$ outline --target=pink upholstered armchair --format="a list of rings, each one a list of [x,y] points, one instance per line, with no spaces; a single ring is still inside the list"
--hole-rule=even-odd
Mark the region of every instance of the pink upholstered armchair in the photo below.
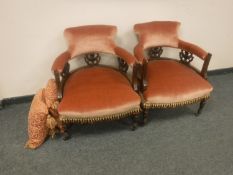
[[[178,30],[180,26],[180,22],[170,21],[155,21],[157,22],[152,22],[137,24],[133,27],[138,37],[138,43],[134,51],[135,56],[142,65],[140,83],[141,84],[140,88],[144,99],[143,105],[144,111],[144,123],[148,120],[146,115],[147,109],[156,108],[165,108],[181,106],[198,102],[200,102],[199,108],[196,114],[200,114],[213,88],[207,80],[207,69],[211,58],[211,54],[196,45],[181,40],[178,35]],[[180,59],[178,60],[161,57],[163,51],[163,47],[167,47],[176,48],[181,50],[179,54]],[[201,59],[203,63],[202,69],[200,71],[192,66],[191,63],[194,58],[194,55]]]
[[[141,110],[140,105],[141,100],[139,96],[136,92],[138,90],[135,76],[136,68],[136,58],[128,52],[115,44],[114,40],[117,30],[116,26],[102,25],[92,25],[88,26],[84,26],[69,28],[65,30],[64,35],[68,42],[68,49],[55,59],[52,69],[55,76],[58,89],[58,97],[60,101],[58,108],[58,113],[63,124],[76,122],[79,123],[92,123],[100,121],[121,119],[130,116],[132,120],[132,130],[134,130],[136,126],[135,117]],[[119,65],[119,69],[100,64],[102,53],[113,55],[118,59]],[[69,70],[69,61],[77,56],[82,56],[87,64],[88,65],[71,72]],[[127,78],[126,73],[129,67],[133,69],[132,82]]]

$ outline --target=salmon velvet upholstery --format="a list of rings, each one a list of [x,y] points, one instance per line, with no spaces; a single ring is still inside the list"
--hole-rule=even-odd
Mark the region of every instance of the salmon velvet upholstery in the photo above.
[[[91,52],[103,52],[115,54],[114,49],[115,45],[114,43],[114,39],[117,29],[115,26],[99,25],[91,25],[89,26],[84,26],[68,28],[64,31],[65,38],[67,39],[68,43],[69,49],[68,49],[71,55],[71,57],[75,57],[75,56]]]
[[[160,46],[178,48],[185,50],[192,53],[196,55],[202,59],[205,59],[208,53],[197,45],[183,41],[183,40],[179,39],[178,31],[180,26],[180,22],[172,21],[154,21],[145,23],[135,24],[134,29],[134,30],[138,37],[139,41],[138,45],[136,46],[134,51],[137,58],[138,58],[141,63],[143,58],[142,56],[143,54],[143,50],[144,50],[151,47],[156,47]]]
[[[64,52],[57,57],[54,62],[52,66],[52,71],[62,72],[66,63],[70,60],[71,56],[69,52],[67,51]]]
[[[138,24],[137,23],[134,27],[135,32],[138,36],[140,41],[142,44],[144,49],[151,47],[162,46],[178,47],[178,31],[180,24],[179,22],[167,21],[159,21],[155,22],[151,22]]]
[[[136,62],[136,59],[128,52],[124,49],[117,46],[116,45],[114,41],[114,37],[115,37],[117,31],[117,27],[116,26],[106,25],[88,25],[86,26],[82,26],[69,28],[65,29],[64,34],[68,44],[68,49],[56,58],[54,62],[52,67],[52,71],[61,72],[63,71],[65,65],[70,59],[74,58],[79,55],[96,52],[101,53],[106,53],[115,55],[120,57],[125,61],[127,62],[129,66],[133,66]]]
[[[156,106],[169,104],[184,103],[196,99],[208,97],[213,88],[208,81],[201,77],[198,73],[186,66],[174,60],[153,60],[148,63],[147,70],[147,75],[148,87],[144,93],[144,97],[146,101],[146,104],[152,104]]]
[[[142,44],[140,43],[136,45],[134,49],[134,54],[140,64],[143,64],[144,61],[148,62],[146,61],[148,61],[146,57],[144,55],[144,49]]]
[[[116,55],[119,56],[119,57],[124,59],[128,65],[132,67],[137,61],[135,57],[130,53],[124,49],[120,47],[115,47],[115,51],[114,49]]]
[[[62,120],[73,120],[71,119],[82,121],[91,120],[92,116],[100,120],[104,119],[108,116],[112,116],[132,111],[139,111],[140,107],[140,98],[138,94],[133,90],[128,79],[124,76],[118,71],[108,67],[98,66],[92,67],[79,69],[73,73],[71,75],[66,82],[64,89],[64,96],[58,108],[58,110]]]

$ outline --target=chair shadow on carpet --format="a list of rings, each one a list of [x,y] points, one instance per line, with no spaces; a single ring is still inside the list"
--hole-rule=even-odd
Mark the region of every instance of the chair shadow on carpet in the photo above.
[[[77,137],[91,135],[99,135],[107,133],[113,133],[128,130],[129,132],[133,132],[134,131],[130,131],[130,126],[128,118],[127,118],[116,121],[107,121],[99,122],[92,124],[73,124],[69,130],[71,137]]]
[[[167,120],[174,120],[179,118],[188,117],[186,116],[191,116],[195,117],[196,110],[198,109],[198,105],[194,104],[193,105],[185,106],[174,108],[160,109],[156,109],[150,110],[148,116],[149,114],[149,122],[153,122]]]
[[[77,138],[75,137],[80,137],[90,135],[99,135],[109,133],[114,133],[123,131],[128,130],[129,132],[133,132],[134,131],[130,131],[130,125],[129,120],[130,119],[126,118],[118,121],[109,121],[99,122],[92,124],[73,124],[69,131],[72,137]],[[195,111],[198,107],[198,106],[194,104],[194,105],[185,106],[172,109],[173,108],[167,109],[154,109],[149,111],[149,120],[147,124],[144,127],[149,124],[154,124],[157,122],[161,122],[165,120],[175,120],[179,118],[190,117],[195,117]],[[135,132],[136,132],[142,128],[139,125],[138,127]]]

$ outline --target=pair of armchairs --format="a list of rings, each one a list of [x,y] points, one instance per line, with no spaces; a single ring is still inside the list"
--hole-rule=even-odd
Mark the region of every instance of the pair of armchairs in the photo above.
[[[116,26],[102,25],[94,25],[69,28],[64,31],[64,35],[68,42],[68,50],[57,57],[52,67],[54,73],[58,91],[58,98],[60,101],[58,108],[60,119],[64,125],[75,122],[82,123],[92,123],[107,120],[115,120],[128,117],[131,119],[131,128],[133,131],[136,127],[139,120],[143,125],[147,120],[147,110],[153,108],[163,108],[174,107],[189,104],[196,102],[200,102],[200,106],[197,113],[199,115],[212,90],[212,86],[207,82],[207,70],[211,55],[197,46],[186,42],[179,39],[177,34],[180,22],[161,21],[138,24],[134,25],[134,29],[138,37],[139,41],[134,51],[135,56],[115,44],[114,40],[117,30]],[[163,51],[161,47],[169,47],[181,49],[179,62],[178,60],[160,57]],[[118,61],[118,69],[108,66],[100,64],[102,54],[107,54],[114,55]],[[82,56],[86,62],[87,66],[70,71],[69,60]],[[189,64],[194,58],[193,54],[202,59],[204,63],[200,72]],[[132,76],[128,79],[127,72],[130,67],[132,71]],[[144,116],[140,119],[138,116],[142,112]]]

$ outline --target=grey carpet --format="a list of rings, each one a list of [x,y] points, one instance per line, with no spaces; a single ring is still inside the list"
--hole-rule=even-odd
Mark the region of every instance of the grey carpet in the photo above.
[[[140,175],[146,174],[167,175],[233,175],[233,78],[233,74],[229,74],[224,75],[212,76],[209,78],[215,88],[212,97],[205,107],[201,116],[197,118],[192,114],[197,110],[197,105],[193,105],[175,109],[150,111],[150,121],[146,126],[138,128],[135,132],[129,131],[128,127],[117,122],[102,123],[95,125],[74,126],[71,130],[73,138],[65,142],[59,137],[53,140],[49,139],[38,149],[34,151],[24,149],[24,145],[27,139],[27,115],[29,108],[29,104],[22,104],[9,106],[5,109],[0,111],[0,175],[21,174],[25,175],[30,174],[74,174],[83,175],[90,174],[109,175],[113,174]]]

